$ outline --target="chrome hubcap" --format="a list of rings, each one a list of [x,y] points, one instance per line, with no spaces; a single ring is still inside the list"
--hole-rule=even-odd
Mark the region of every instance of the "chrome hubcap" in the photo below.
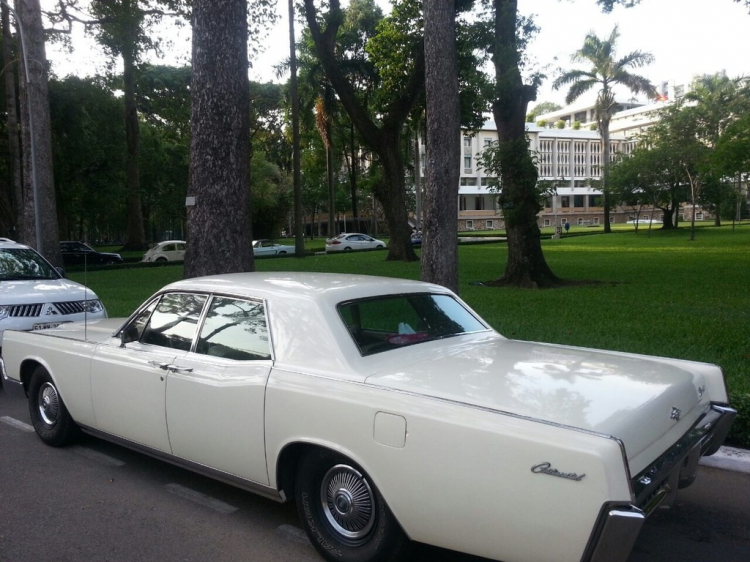
[[[328,522],[334,531],[349,541],[361,541],[368,536],[375,523],[374,496],[369,484],[365,478],[358,471],[347,465],[336,465],[327,472],[321,483],[321,500],[323,511]]]
[[[49,383],[44,383],[39,393],[38,406],[38,410],[41,418],[46,425],[50,426],[54,426],[57,422],[59,414],[59,398],[55,387]]]

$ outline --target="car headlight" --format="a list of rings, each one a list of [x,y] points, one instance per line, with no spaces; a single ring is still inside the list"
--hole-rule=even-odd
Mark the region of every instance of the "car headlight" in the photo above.
[[[91,300],[83,301],[83,307],[85,312],[90,313],[94,313],[103,312],[104,308],[100,300],[95,299]]]

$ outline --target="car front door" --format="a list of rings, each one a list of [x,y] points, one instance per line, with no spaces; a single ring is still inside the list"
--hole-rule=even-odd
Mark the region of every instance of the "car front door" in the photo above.
[[[265,390],[272,363],[264,302],[220,296],[214,296],[211,301],[194,351],[179,359],[182,370],[168,373],[166,391],[166,405],[169,436],[173,454],[232,475],[263,484],[268,484],[264,440],[264,408]]]
[[[180,361],[190,349],[207,296],[188,293],[166,293],[141,310],[123,330],[123,346],[99,346],[92,360],[91,381],[93,403],[97,429],[163,452],[171,452],[165,408],[166,389],[168,374],[181,368]]]

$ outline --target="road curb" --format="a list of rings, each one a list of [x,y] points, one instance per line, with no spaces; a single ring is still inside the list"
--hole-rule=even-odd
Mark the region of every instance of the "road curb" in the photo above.
[[[702,457],[700,461],[701,465],[714,468],[750,474],[750,451],[726,446],[722,446],[715,454],[709,457]]]

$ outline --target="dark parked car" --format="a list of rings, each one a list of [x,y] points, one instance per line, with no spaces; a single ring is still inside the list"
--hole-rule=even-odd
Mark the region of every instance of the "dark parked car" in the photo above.
[[[122,257],[116,253],[111,253],[99,252],[87,245],[81,242],[71,241],[64,241],[60,243],[63,261],[66,266],[77,265],[103,265],[118,264],[123,262]]]

